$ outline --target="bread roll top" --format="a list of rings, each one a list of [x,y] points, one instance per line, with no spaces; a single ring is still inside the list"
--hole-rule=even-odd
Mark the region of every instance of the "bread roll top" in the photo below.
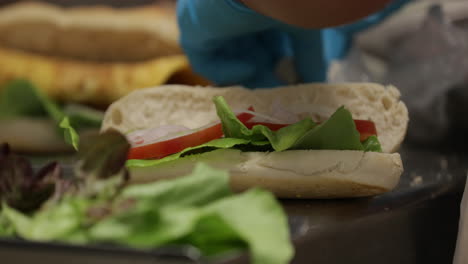
[[[23,2],[0,8],[0,45],[6,47],[52,56],[94,61],[116,62],[149,60],[157,57],[173,55],[182,53],[178,43],[179,33],[177,24],[174,4],[158,4],[129,8],[116,8],[101,6],[75,7],[65,8],[50,4],[38,2]]]

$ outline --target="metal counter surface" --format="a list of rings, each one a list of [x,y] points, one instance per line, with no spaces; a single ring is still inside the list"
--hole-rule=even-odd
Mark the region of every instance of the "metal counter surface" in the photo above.
[[[301,222],[299,230],[301,231],[296,240],[297,254],[294,263],[447,263],[451,263],[456,241],[458,227],[459,207],[468,168],[468,159],[463,155],[447,155],[426,151],[404,148],[401,153],[405,168],[405,172],[398,186],[393,192],[373,198],[335,201],[285,201],[285,207],[291,220]]]

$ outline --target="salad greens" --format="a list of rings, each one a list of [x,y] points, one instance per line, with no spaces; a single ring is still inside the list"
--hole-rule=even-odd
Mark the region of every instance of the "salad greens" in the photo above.
[[[50,163],[34,174],[31,164],[27,159],[11,153],[8,145],[4,144],[0,146],[0,200],[7,203],[11,206],[27,212],[38,209],[40,205],[50,197],[54,191],[55,181],[59,181],[60,169],[56,163]]]
[[[223,126],[223,131],[226,137],[239,138],[254,141],[268,140],[275,151],[281,151],[293,149],[322,149],[345,150],[361,150],[368,151],[360,141],[360,135],[356,128],[354,121],[350,112],[343,107],[341,107],[325,122],[321,124],[316,124],[311,118],[306,118],[301,121],[282,128],[277,131],[271,131],[268,127],[261,125],[255,125],[252,129],[248,129],[235,115],[229,107],[223,97],[218,96],[213,99],[219,116]],[[377,138],[373,138],[374,145],[378,143]]]
[[[14,229],[12,225],[11,225],[9,221],[4,215],[0,213],[0,238],[3,237],[12,237],[14,234]]]
[[[47,115],[43,106],[44,105],[40,98],[36,94],[36,90],[29,82],[21,80],[17,80],[9,83],[0,88],[0,118],[6,118],[20,116],[25,116],[36,117],[43,116]]]
[[[285,263],[291,257],[292,249],[290,245],[286,219],[279,205],[270,193],[257,189],[234,196],[229,189],[228,173],[199,164],[191,175],[173,180],[144,185],[131,186],[124,190],[120,197],[121,201],[128,199],[136,201],[133,208],[122,213],[113,218],[103,220],[91,229],[90,236],[93,240],[118,241],[137,247],[149,248],[156,245],[171,244],[191,244],[199,248],[204,254],[215,255],[223,252],[248,246],[252,252],[254,263]],[[129,219],[139,219],[139,221],[129,221]]]
[[[275,132],[271,130],[267,127],[262,125],[255,125],[252,129],[248,129],[236,116],[225,101],[223,97],[219,96],[213,98],[217,111],[217,113],[221,121],[225,137],[230,138],[239,138],[254,141],[262,141],[267,140],[272,146],[274,150],[279,151],[287,150],[292,147],[297,139],[302,135],[316,126],[316,125],[311,119],[307,119],[283,128]]]
[[[51,100],[31,83],[25,80],[14,80],[0,88],[0,119],[5,119],[22,117],[35,118],[49,118],[55,122],[60,130],[63,134],[66,142],[71,145],[77,150],[79,143],[78,133],[75,131],[87,128],[94,128],[98,129],[100,127],[103,114],[100,112],[84,106],[76,106],[72,105],[60,106]]]
[[[124,136],[116,132],[110,132],[103,135],[99,135],[87,142],[82,142],[73,175],[65,177],[56,162],[46,166],[37,173],[33,173],[28,160],[11,153],[6,145],[2,149],[0,159],[0,196],[1,203],[0,216],[0,237],[16,237],[36,241],[59,241],[76,244],[108,244],[128,246],[141,249],[149,249],[166,245],[190,245],[197,248],[207,258],[248,249],[253,263],[284,264],[291,260],[293,253],[286,217],[280,205],[272,194],[260,189],[255,189],[239,194],[233,193],[229,186],[229,176],[227,172],[211,168],[199,163],[191,174],[180,178],[139,185],[127,185],[128,175],[125,165],[125,158],[130,147]],[[23,195],[27,192],[42,194],[46,185],[47,193],[40,202],[31,195]],[[35,200],[34,207],[18,206]]]

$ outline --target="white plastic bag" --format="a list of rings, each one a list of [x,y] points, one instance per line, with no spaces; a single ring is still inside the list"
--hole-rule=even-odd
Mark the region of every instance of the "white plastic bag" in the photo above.
[[[374,54],[384,54],[388,49],[392,47],[394,41],[411,34],[419,29],[425,21],[428,9],[435,4],[440,5],[446,19],[450,23],[456,23],[468,19],[468,2],[465,0],[420,0],[418,1],[413,1],[384,21],[384,22],[365,31],[356,36],[355,43],[358,48]]]
[[[376,33],[375,29],[371,29],[373,37],[385,40],[392,45],[380,45],[378,41],[356,44],[344,60],[333,63],[329,71],[328,82],[368,81],[394,85],[399,88],[402,94],[402,99],[409,108],[410,118],[407,140],[419,144],[439,144],[445,141],[453,131],[458,131],[453,126],[460,122],[455,122],[456,114],[466,113],[468,102],[460,102],[458,98],[463,98],[468,92],[468,30],[454,24],[452,20],[447,18],[442,5],[432,5],[425,12],[425,18],[417,23],[417,27],[411,32],[405,29],[396,34],[396,28]],[[467,8],[463,18],[459,13],[457,19],[468,19],[468,0],[463,2],[451,1]],[[455,99],[451,94],[462,95]],[[362,32],[363,36],[369,36],[367,32]],[[404,29],[408,25],[399,25]],[[381,26],[382,31],[386,27]]]

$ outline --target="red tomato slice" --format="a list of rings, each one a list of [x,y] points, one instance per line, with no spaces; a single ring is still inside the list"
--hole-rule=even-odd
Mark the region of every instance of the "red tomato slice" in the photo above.
[[[159,159],[181,151],[187,148],[203,144],[212,140],[220,138],[223,136],[222,126],[220,122],[209,125],[193,130],[182,132],[171,138],[164,138],[159,141],[144,145],[131,148],[128,155],[128,159]],[[252,113],[242,112],[236,116],[243,123],[248,121],[254,116]]]
[[[377,132],[376,127],[374,122],[366,120],[354,120],[356,127],[360,134],[360,140],[361,142],[365,140],[369,137],[375,135],[377,135]]]

